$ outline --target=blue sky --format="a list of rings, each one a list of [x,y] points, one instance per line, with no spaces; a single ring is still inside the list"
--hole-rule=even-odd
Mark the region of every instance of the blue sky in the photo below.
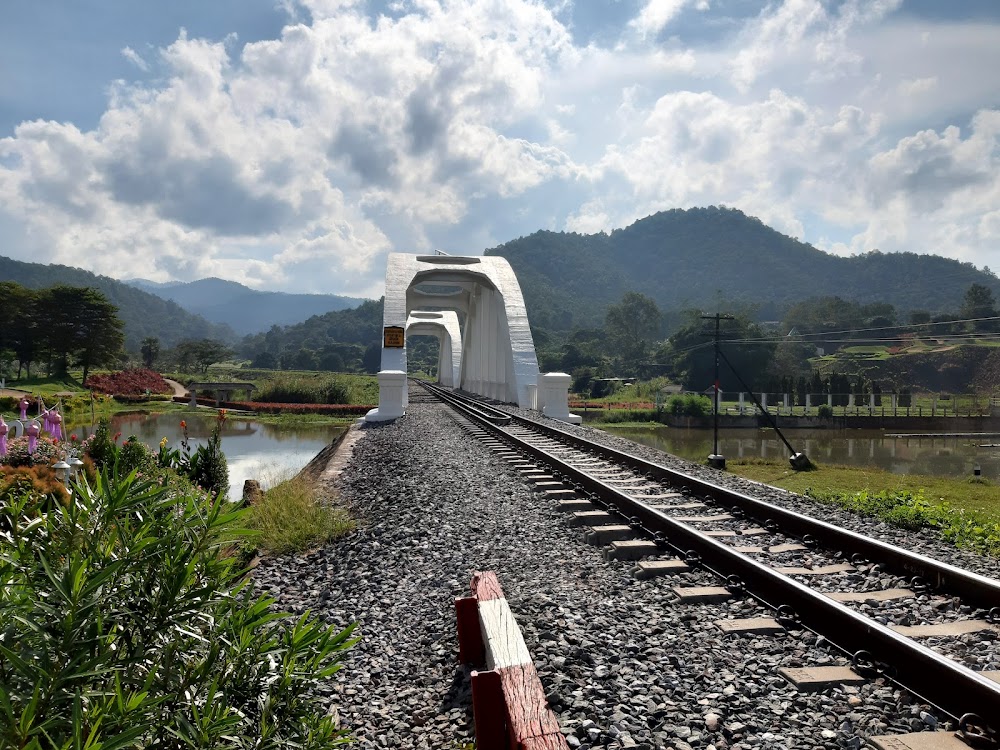
[[[611,230],[659,210],[717,204],[739,207],[781,231],[840,255],[872,250],[930,252],[1000,269],[1000,19],[996,0],[530,0],[176,0],[166,3],[114,0],[3,2],[0,47],[0,255],[74,265],[121,278],[192,279],[215,275],[266,288],[378,296],[387,252],[432,250],[472,254],[539,229],[591,232]]]

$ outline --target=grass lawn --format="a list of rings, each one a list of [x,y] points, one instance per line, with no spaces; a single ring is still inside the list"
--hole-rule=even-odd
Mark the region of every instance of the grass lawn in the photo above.
[[[955,508],[977,513],[1000,524],[1000,486],[989,483],[985,480],[976,481],[965,479],[919,475],[898,475],[879,469],[821,465],[816,471],[795,472],[784,462],[756,459],[738,460],[727,460],[727,469],[733,474],[798,493],[822,496],[846,493],[890,491],[923,492],[924,497],[930,502],[946,502]]]

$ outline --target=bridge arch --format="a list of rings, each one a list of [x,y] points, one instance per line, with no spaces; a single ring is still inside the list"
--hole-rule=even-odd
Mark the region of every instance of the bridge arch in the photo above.
[[[460,371],[455,385],[467,391],[527,408],[534,404],[539,372],[522,293],[513,270],[506,259],[492,256],[417,255],[393,253],[387,259],[384,323],[385,329],[406,328],[412,312],[450,311],[465,316],[459,336],[451,339],[461,342]],[[406,405],[405,377],[407,361],[404,335],[401,346],[385,346],[389,337],[384,338],[381,359],[379,408],[371,411],[366,419],[376,421],[401,417]]]
[[[451,309],[446,311],[411,311],[406,324],[405,333],[407,343],[411,335],[427,335],[436,337],[439,342],[438,369],[438,381],[442,386],[455,387],[459,384],[461,375],[462,337],[457,313]]]

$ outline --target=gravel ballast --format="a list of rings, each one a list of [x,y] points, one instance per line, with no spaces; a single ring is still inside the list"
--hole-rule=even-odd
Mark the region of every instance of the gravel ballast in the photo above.
[[[423,402],[414,391],[407,416],[390,424],[368,426],[339,482],[339,493],[358,518],[358,532],[309,554],[264,559],[253,574],[257,584],[277,597],[279,606],[295,613],[309,610],[337,626],[358,620],[361,639],[327,689],[331,703],[362,748],[461,748],[473,739],[468,670],[457,663],[453,599],[466,594],[473,570],[496,570],[571,748],[833,748],[860,747],[864,736],[934,728],[940,720],[933,712],[899,689],[876,682],[801,695],[778,674],[778,668],[847,663],[814,635],[794,633],[771,636],[725,636],[713,621],[766,614],[754,601],[739,598],[716,604],[678,605],[671,590],[676,585],[719,585],[704,571],[643,581],[632,578],[633,563],[604,560],[601,549],[586,544],[579,529],[569,528],[553,502],[542,498],[482,445],[465,434],[443,406]],[[700,468],[585,427],[586,433],[693,474]],[[804,504],[787,493],[771,490],[765,499]],[[741,490],[760,496],[766,487],[736,479]],[[918,534],[904,533],[911,549]],[[835,509],[822,508],[828,520]]]

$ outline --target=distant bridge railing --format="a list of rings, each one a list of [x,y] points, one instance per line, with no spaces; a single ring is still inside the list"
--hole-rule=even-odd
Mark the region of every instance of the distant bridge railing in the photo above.
[[[198,406],[197,395],[198,390],[215,391],[216,407],[221,406],[223,402],[231,401],[230,395],[234,392],[242,391],[246,393],[246,401],[251,400],[252,392],[257,388],[253,383],[239,382],[204,382],[194,381],[187,384],[189,392],[189,405],[194,407]]]

